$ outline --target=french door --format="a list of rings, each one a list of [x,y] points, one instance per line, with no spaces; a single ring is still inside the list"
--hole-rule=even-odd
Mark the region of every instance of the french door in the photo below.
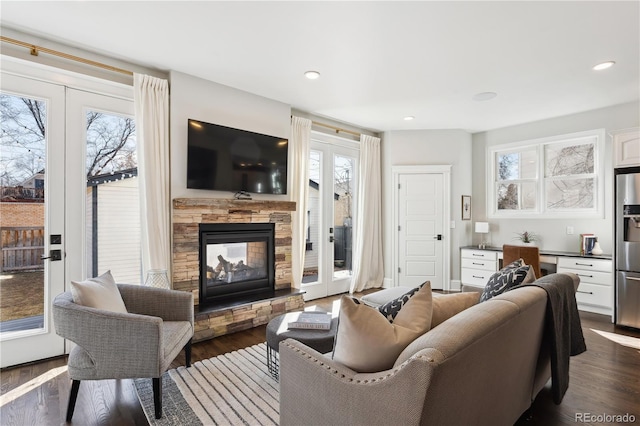
[[[67,289],[70,280],[82,280],[110,269],[118,282],[140,283],[139,219],[137,181],[137,165],[135,161],[135,125],[133,119],[132,89],[70,75],[61,79],[58,70],[36,68],[4,59],[0,91],[2,105],[1,170],[2,212],[0,222],[2,237],[0,345],[2,367],[9,366],[64,354],[72,347],[55,333],[51,309],[53,298]]]
[[[64,340],[55,334],[52,319],[51,302],[56,295],[64,291],[65,275],[65,263],[62,259],[66,242],[64,208],[65,192],[64,87],[2,72],[1,76],[2,132],[0,159],[2,168],[2,199],[0,221],[2,237],[2,263],[0,275],[1,310],[0,335],[1,367],[64,354]]]
[[[305,259],[302,288],[305,292],[305,301],[336,294],[347,292],[351,282],[353,262],[353,235],[356,205],[358,196],[358,166],[359,151],[357,145],[345,146],[348,142],[320,135],[313,135],[311,144],[310,157],[309,195],[307,202],[307,229]]]

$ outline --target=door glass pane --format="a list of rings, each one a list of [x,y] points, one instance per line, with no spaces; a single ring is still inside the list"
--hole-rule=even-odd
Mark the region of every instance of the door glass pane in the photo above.
[[[46,101],[0,93],[1,134],[0,139],[0,174],[1,204],[0,225],[2,260],[0,276],[0,331],[7,332],[39,329],[44,327],[44,288],[45,282],[44,263],[41,257],[44,253],[46,134],[47,123],[46,118]]]
[[[110,270],[117,283],[141,284],[140,218],[136,150],[135,124],[132,118],[99,111],[89,110],[85,114],[86,144],[86,175],[87,179],[86,198],[86,245],[87,275],[96,276]]]
[[[310,150],[309,177],[309,186],[307,204],[307,219],[306,242],[305,258],[302,283],[313,283],[319,281],[320,244],[320,229],[321,209],[322,205],[321,200],[321,189],[320,185],[321,181],[322,159],[322,153],[319,151]]]
[[[352,233],[354,181],[354,159],[352,158],[339,155],[334,155],[334,162],[333,206],[334,226],[334,279],[345,278],[350,276],[352,271]]]

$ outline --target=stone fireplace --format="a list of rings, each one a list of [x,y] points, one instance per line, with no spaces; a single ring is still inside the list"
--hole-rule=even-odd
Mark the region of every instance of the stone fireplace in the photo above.
[[[200,223],[199,228],[199,261],[200,265],[199,288],[199,300],[201,306],[208,305],[220,300],[229,300],[243,298],[244,296],[261,293],[268,297],[274,293],[274,235],[275,227],[273,223],[238,223],[206,224]]]
[[[286,312],[303,309],[304,303],[301,292],[291,288],[291,241],[292,235],[291,212],[295,211],[295,202],[284,201],[241,200],[194,198],[179,198],[173,200],[173,247],[172,284],[174,289],[193,292],[195,302],[195,330],[194,341],[199,341],[265,324],[274,317]],[[273,269],[272,292],[270,296],[263,296],[263,292],[258,292],[245,298],[233,297],[226,300],[207,300],[200,288],[200,278],[203,271],[199,261],[201,247],[200,226],[209,224],[235,225],[240,224],[267,225],[273,228]],[[237,267],[240,259],[245,266],[255,261],[247,253],[247,261],[236,257],[232,260],[224,259],[234,265],[228,265],[228,270],[235,277],[236,271],[245,269],[241,266]],[[244,248],[232,247],[231,251],[237,254],[243,250],[254,252],[261,250],[255,245],[250,245]],[[213,269],[212,278],[220,262],[217,258],[218,254],[209,266]],[[229,277],[226,272],[216,275],[221,280],[225,276]],[[208,270],[205,264],[205,276]],[[220,271],[225,270],[222,264]]]

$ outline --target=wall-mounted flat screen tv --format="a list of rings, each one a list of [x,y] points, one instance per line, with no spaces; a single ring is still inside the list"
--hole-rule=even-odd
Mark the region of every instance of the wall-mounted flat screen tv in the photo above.
[[[275,194],[287,194],[287,174],[288,140],[286,139],[189,119],[188,128],[187,188],[238,192],[243,191],[252,193]]]

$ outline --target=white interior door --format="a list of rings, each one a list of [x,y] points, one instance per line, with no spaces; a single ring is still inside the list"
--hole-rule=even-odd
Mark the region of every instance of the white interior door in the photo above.
[[[64,340],[56,335],[53,324],[51,305],[54,297],[64,291],[65,273],[64,251],[67,244],[64,219],[65,210],[64,173],[65,169],[64,110],[64,87],[3,72],[1,77],[2,127],[0,158],[2,172],[1,181],[3,197],[0,225],[2,229],[2,271],[0,275],[1,310],[0,333],[1,368],[64,354]],[[53,250],[60,254],[59,260],[39,258],[48,256]]]
[[[354,224],[354,210],[357,202],[358,174],[358,162],[359,152],[357,148],[341,145],[325,140],[319,140],[317,135],[311,143],[309,193],[307,207],[307,239],[302,288],[305,292],[305,301],[347,292],[349,288],[352,275],[352,232]]]
[[[396,246],[396,284],[402,286],[416,286],[428,280],[434,289],[448,289],[448,234],[446,226],[448,214],[448,174],[440,172],[430,173],[420,173],[409,172],[395,174],[396,188],[396,227],[397,231]]]

